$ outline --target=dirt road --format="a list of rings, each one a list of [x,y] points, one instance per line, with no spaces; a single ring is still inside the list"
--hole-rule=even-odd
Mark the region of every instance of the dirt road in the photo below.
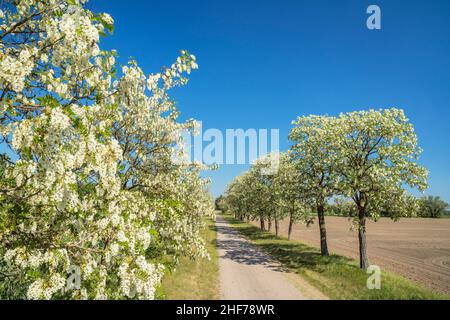
[[[368,254],[371,263],[395,272],[438,291],[450,294],[450,219],[436,219],[404,218],[397,222],[387,218],[383,218],[376,222],[369,222],[367,228]],[[326,217],[327,234],[330,251],[358,259],[358,240],[356,231],[350,231],[350,223],[347,218],[339,217]],[[318,224],[314,223],[310,228],[300,225],[295,226],[293,232],[293,238],[316,246],[320,246]],[[287,236],[288,221],[284,221],[281,225],[281,235]]]
[[[220,278],[221,298],[228,300],[237,300],[252,299],[256,300],[267,299],[273,299],[302,300],[307,297],[299,290],[294,281],[290,280],[281,266],[273,261],[265,254],[252,245],[242,236],[236,231],[231,228],[220,216],[217,216],[216,224],[217,228],[217,241],[219,253],[219,266]]]

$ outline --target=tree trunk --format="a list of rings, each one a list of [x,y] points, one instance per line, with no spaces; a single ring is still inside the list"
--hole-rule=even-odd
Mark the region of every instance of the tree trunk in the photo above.
[[[327,244],[326,228],[325,224],[324,209],[324,205],[322,204],[317,206],[317,211],[319,223],[320,232],[320,236],[321,252],[322,256],[328,256],[329,254]]]
[[[279,234],[279,222],[277,217],[275,217],[275,229],[276,235],[278,238]]]
[[[360,208],[359,211],[359,220],[358,235],[359,241],[360,263],[360,268],[365,269],[369,268],[369,262],[367,253],[366,234],[366,217],[364,209]]]
[[[260,219],[260,227],[261,231],[265,231],[265,222],[263,218],[261,216]]]
[[[272,228],[272,220],[269,216],[268,223],[268,231],[270,232]]]
[[[292,239],[291,238],[292,231],[293,225],[293,215],[291,212],[289,221],[288,234],[288,240]]]

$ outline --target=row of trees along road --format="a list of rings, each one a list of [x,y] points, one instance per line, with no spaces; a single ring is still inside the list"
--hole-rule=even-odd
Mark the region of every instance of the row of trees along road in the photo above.
[[[325,209],[330,200],[351,202],[349,208],[355,212],[354,223],[358,231],[360,260],[360,267],[366,269],[369,265],[366,242],[366,219],[376,220],[383,214],[388,213],[392,219],[416,215],[420,209],[420,201],[406,191],[405,187],[416,188],[422,192],[427,186],[427,170],[417,163],[421,150],[418,146],[413,126],[406,117],[403,110],[393,109],[361,111],[340,114],[336,117],[326,116],[305,116],[297,118],[289,135],[293,145],[288,152],[280,154],[273,153],[259,159],[252,166],[250,170],[237,177],[228,187],[221,201],[226,210],[232,212],[240,219],[260,219],[262,230],[266,219],[270,225],[273,219],[278,233],[278,220],[289,217],[289,238],[291,235],[293,223],[300,222],[308,224],[312,222],[311,209],[316,211],[319,226],[321,254],[328,255]],[[278,171],[266,170],[278,165]]]
[[[183,130],[193,130],[194,121],[181,122],[177,120],[178,112],[168,94],[170,88],[187,84],[186,74],[197,68],[196,57],[183,50],[175,63],[158,73],[146,76],[134,60],[120,67],[116,61],[117,52],[100,49],[100,37],[113,30],[113,18],[107,14],[96,14],[87,9],[85,0],[28,0],[24,1],[2,1],[0,13],[0,142],[5,153],[0,156],[0,299],[152,299],[164,273],[181,255],[193,257],[208,256],[200,234],[204,215],[213,214],[213,202],[205,188],[207,181],[201,178],[199,172],[203,167],[183,159],[181,144]]]

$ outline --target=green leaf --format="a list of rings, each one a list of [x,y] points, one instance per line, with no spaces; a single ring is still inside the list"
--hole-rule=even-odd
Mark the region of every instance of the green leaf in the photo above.
[[[60,106],[59,102],[56,98],[49,94],[46,95],[38,98],[39,104],[45,107],[55,108],[59,106]]]

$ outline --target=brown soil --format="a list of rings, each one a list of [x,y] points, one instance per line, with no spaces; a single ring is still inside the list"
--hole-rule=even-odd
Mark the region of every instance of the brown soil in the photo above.
[[[383,218],[376,222],[370,221],[367,226],[368,251],[370,263],[402,275],[435,290],[450,294],[450,219],[435,219],[405,218],[395,222],[387,218]],[[348,218],[338,217],[326,217],[328,244],[331,253],[335,253],[358,259],[358,245],[357,232],[350,230],[351,222]],[[319,232],[317,222],[308,228],[303,225],[295,225],[293,231],[292,238],[319,247]],[[281,235],[287,236],[287,221],[283,221],[280,225]]]

